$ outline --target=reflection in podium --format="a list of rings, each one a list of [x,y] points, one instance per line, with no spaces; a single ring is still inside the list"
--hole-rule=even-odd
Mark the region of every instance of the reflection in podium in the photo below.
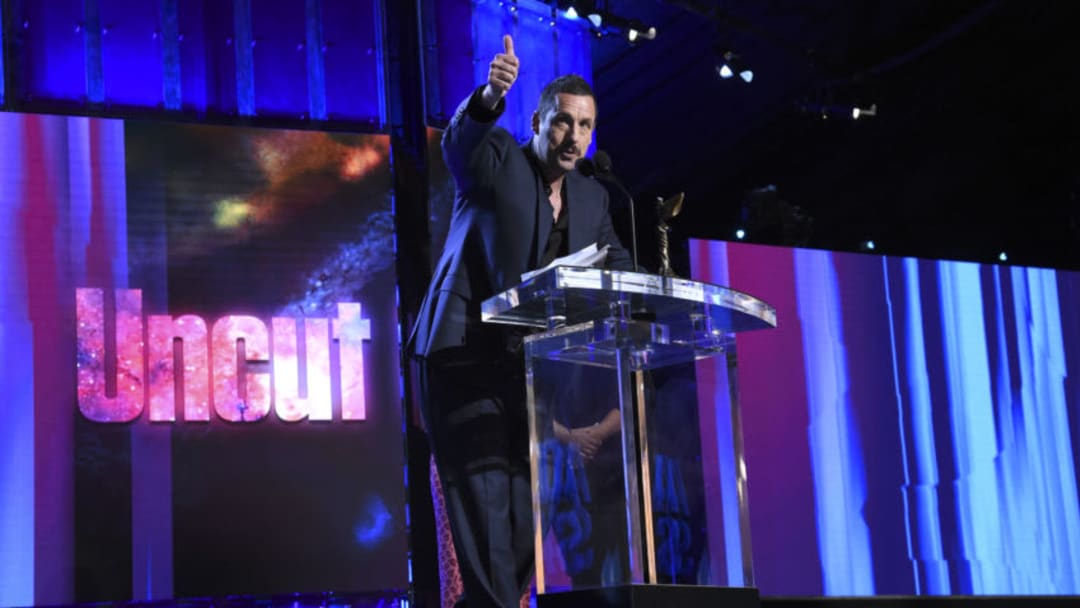
[[[696,605],[723,601],[732,606],[758,606],[752,568],[746,482],[735,371],[735,332],[776,327],[775,309],[754,297],[724,287],[667,276],[566,266],[553,268],[483,303],[485,322],[531,326],[542,330],[525,338],[526,377],[529,415],[538,602],[540,606],[627,605]]]

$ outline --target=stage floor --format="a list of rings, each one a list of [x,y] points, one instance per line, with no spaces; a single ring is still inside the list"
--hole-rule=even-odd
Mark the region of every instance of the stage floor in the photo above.
[[[405,592],[398,590],[389,591],[347,594],[339,593],[290,594],[270,596],[239,596],[192,598],[168,600],[84,603],[59,608],[98,608],[109,605],[127,608],[440,608],[422,603],[410,603]],[[858,597],[770,597],[760,597],[761,608],[1033,608],[1080,608],[1080,596],[880,596]],[[730,608],[730,602],[697,601],[686,595],[676,604],[650,602],[648,597],[643,605],[638,597],[634,606],[660,606],[664,608]],[[565,603],[558,605],[565,608],[602,608],[593,601],[579,604]]]
[[[815,598],[793,597],[763,597],[761,601],[762,608],[928,608],[934,607],[955,608],[1080,608],[1080,596],[889,596],[875,596],[873,597],[819,597]]]

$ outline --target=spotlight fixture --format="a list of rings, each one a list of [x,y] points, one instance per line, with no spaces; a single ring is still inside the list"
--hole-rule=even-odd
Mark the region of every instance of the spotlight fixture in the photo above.
[[[852,108],[851,114],[853,119],[858,119],[861,117],[865,117],[876,116],[877,112],[877,108],[876,104],[872,104],[869,108],[860,108],[856,106]]]
[[[553,11],[561,11],[566,18],[571,20],[575,20],[583,18],[589,22],[593,30],[597,31],[603,26],[604,16],[598,9],[596,0],[551,0],[550,3]]]
[[[754,76],[752,69],[747,65],[739,55],[731,51],[726,51],[721,54],[720,58],[715,67],[718,76],[722,79],[726,80],[731,78],[737,74],[742,81],[746,83],[751,83]]]
[[[567,19],[574,20],[587,16],[591,13],[595,12],[595,2],[592,0],[554,0],[550,2],[553,11],[561,11]]]
[[[737,240],[744,240],[746,236],[746,232],[743,228],[739,228],[735,230],[735,236]]]
[[[639,24],[635,24],[627,27],[627,35],[628,41],[635,42],[640,39],[653,40],[656,36],[656,27],[649,27],[645,28]],[[639,29],[639,27],[643,28],[645,29]]]
[[[842,104],[803,103],[798,107],[804,112],[818,117],[823,120],[827,120],[830,118],[849,118],[853,120],[858,120],[868,117],[876,116],[878,111],[877,105],[873,104],[868,107],[861,107],[854,105]]]
[[[609,12],[597,10],[594,3],[578,1],[569,3],[575,10],[578,15],[584,14],[586,19],[590,24],[593,32],[599,38],[608,35],[615,35],[624,36],[629,43],[635,44],[644,40],[654,40],[657,35],[657,29],[652,26],[648,26],[639,21],[620,16]],[[588,4],[587,9],[582,5]]]

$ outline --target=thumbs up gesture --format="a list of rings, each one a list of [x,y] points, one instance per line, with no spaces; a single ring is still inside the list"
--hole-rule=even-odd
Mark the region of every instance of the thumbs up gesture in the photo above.
[[[490,64],[487,83],[482,94],[486,105],[492,108],[505,96],[518,76],[519,61],[514,52],[513,41],[511,35],[504,35],[503,40],[504,52],[496,54]]]

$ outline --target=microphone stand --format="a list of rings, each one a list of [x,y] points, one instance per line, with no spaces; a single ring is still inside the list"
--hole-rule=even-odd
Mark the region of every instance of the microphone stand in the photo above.
[[[632,196],[622,183],[615,176],[611,170],[610,158],[604,151],[597,151],[594,157],[603,161],[596,163],[593,159],[583,158],[576,163],[576,168],[582,175],[613,186],[627,199],[629,206],[630,228],[631,228],[630,243],[633,271],[639,272],[636,231],[636,217],[635,204]]]
[[[638,251],[636,235],[636,231],[635,206],[633,198],[625,188],[618,184],[621,189],[625,192],[629,203],[629,210],[631,229],[631,237],[632,259],[633,268],[634,272],[639,272],[638,259]]]
[[[595,175],[597,179],[611,184],[617,188],[619,192],[625,196],[629,205],[629,212],[631,232],[631,251],[633,268],[634,272],[639,272],[637,240],[636,235],[636,219],[635,204],[632,196],[621,182],[609,169],[602,170],[597,166]]]
[[[603,175],[599,174],[597,176],[614,185],[627,199],[629,206],[629,212],[631,232],[631,251],[633,268],[634,272],[639,272],[636,232],[635,203],[632,196],[629,192],[614,175],[608,174]]]
[[[631,249],[633,272],[641,272],[638,262],[638,252],[636,228],[636,216],[635,203],[633,197],[627,189],[611,170],[610,158],[603,151],[598,151],[596,155],[601,161],[594,165],[596,179],[612,185],[627,199],[629,206]],[[655,316],[647,311],[643,301],[639,301],[636,306],[631,306],[631,318],[638,320],[644,320],[651,321],[655,320]]]

